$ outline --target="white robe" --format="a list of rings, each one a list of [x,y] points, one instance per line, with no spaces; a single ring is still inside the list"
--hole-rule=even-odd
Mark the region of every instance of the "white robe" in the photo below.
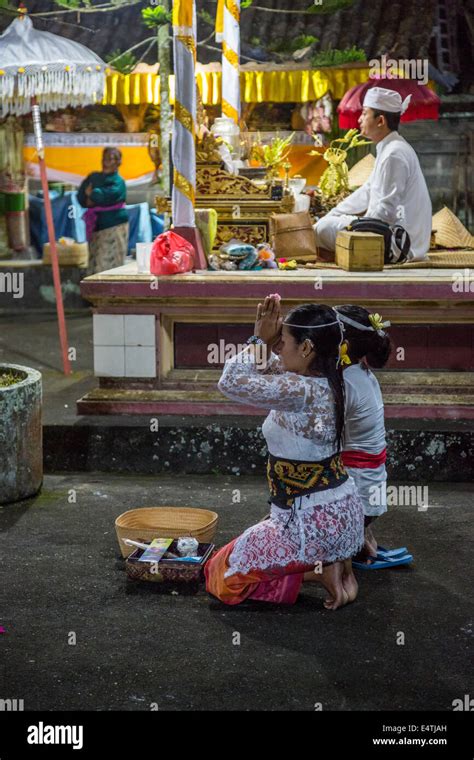
[[[398,223],[406,229],[410,237],[411,245],[408,260],[424,260],[429,249],[432,223],[432,206],[425,180],[416,153],[412,147],[398,132],[393,131],[376,145],[376,158],[373,171],[368,181],[340,203],[328,214],[316,223],[314,228],[318,245],[328,250],[335,250],[336,235],[359,215],[378,219],[391,224]]]
[[[384,416],[384,406],[380,386],[374,374],[357,363],[345,368],[343,374],[345,386],[345,408],[346,412],[343,451],[361,451],[371,454],[380,454],[386,446]],[[355,482],[364,507],[365,516],[378,516],[387,511],[386,494],[386,483],[387,477],[385,463],[375,468],[359,468],[345,467]]]

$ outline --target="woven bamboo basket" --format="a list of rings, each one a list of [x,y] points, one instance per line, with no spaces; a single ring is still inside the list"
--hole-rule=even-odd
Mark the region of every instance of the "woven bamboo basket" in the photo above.
[[[207,509],[172,507],[150,507],[131,510],[120,515],[114,522],[122,556],[126,558],[134,551],[134,547],[123,544],[123,539],[141,540],[150,541],[156,538],[178,538],[182,536],[191,536],[195,538],[201,543],[212,543],[214,537],[217,530],[218,514]]]
[[[89,248],[88,243],[74,243],[68,245],[57,241],[56,248],[57,246],[58,262],[60,266],[76,266],[82,268],[87,268],[89,260]],[[43,247],[43,265],[51,265],[51,258],[50,243],[45,243]]]
[[[364,158],[357,162],[348,172],[349,184],[350,189],[362,186],[369,178],[372,174],[375,162],[374,156],[371,154],[367,154]]]

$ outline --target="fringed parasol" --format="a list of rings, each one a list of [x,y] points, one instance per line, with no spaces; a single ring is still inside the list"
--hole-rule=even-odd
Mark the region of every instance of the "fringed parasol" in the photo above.
[[[31,98],[35,97],[40,108],[45,111],[56,110],[70,106],[84,106],[101,100],[104,92],[106,64],[94,53],[81,44],[51,33],[36,30],[30,18],[23,15],[13,21],[0,37],[0,116],[28,114],[31,110]]]
[[[404,100],[408,95],[412,95],[411,101],[407,109],[401,118],[401,122],[429,119],[438,120],[439,114],[440,98],[428,87],[410,79],[400,78],[371,78],[367,83],[356,85],[346,92],[338,106],[339,124],[340,129],[347,129],[359,127],[358,121],[362,111],[362,104],[367,90],[373,87],[382,87],[397,91]]]
[[[83,106],[102,101],[105,85],[106,65],[97,55],[81,44],[51,33],[35,30],[24,6],[20,6],[18,18],[14,20],[0,37],[0,117],[10,114],[17,115],[32,113],[44,199],[57,308],[64,372],[68,375],[71,371],[68,353],[68,346],[53,218],[48,187],[41,126],[40,109],[51,110],[73,106]]]

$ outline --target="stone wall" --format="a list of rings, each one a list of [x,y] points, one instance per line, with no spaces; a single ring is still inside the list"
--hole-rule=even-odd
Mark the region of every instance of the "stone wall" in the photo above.
[[[436,122],[430,121],[420,121],[401,125],[400,132],[416,150],[430,193],[434,213],[446,205],[454,211],[466,226],[473,227],[473,212],[472,147],[474,143],[474,114],[462,115],[447,115]],[[457,209],[455,205],[455,196],[458,191]]]

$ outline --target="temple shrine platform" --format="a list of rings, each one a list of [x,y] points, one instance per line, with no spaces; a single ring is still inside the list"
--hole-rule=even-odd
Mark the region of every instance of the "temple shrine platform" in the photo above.
[[[45,472],[65,473],[69,483],[71,473],[88,472],[128,473],[132,475],[199,474],[205,479],[219,473],[228,476],[240,487],[240,476],[257,475],[265,480],[267,450],[261,427],[268,411],[252,409],[253,414],[242,414],[238,406],[230,413],[175,413],[143,414],[106,413],[76,414],[76,400],[97,391],[98,379],[94,374],[93,322],[86,308],[67,314],[69,345],[76,349],[76,360],[72,362],[73,374],[65,376],[62,370],[56,315],[51,309],[48,313],[15,313],[14,318],[0,315],[0,360],[26,365],[41,372],[43,383],[43,444]],[[468,417],[452,419],[447,416],[428,419],[421,417],[404,418],[390,416],[391,405],[387,404],[387,468],[390,480],[402,483],[469,482],[474,481],[474,425]],[[467,396],[473,385],[473,373],[463,372],[460,379],[464,385],[462,392]],[[219,410],[219,402],[226,400],[218,393],[215,382],[210,387],[216,399],[211,409]],[[450,373],[431,371],[432,379],[449,377]],[[391,393],[385,385],[386,403]],[[441,395],[448,396],[446,384]],[[195,401],[191,409],[200,408]],[[449,407],[438,405],[441,411]]]
[[[435,268],[385,269],[381,272],[349,272],[333,269],[316,269],[241,271],[203,271],[159,278],[137,272],[136,263],[130,262],[121,267],[87,277],[81,283],[81,294],[93,307],[94,337],[94,370],[98,385],[77,401],[79,415],[232,415],[261,416],[264,410],[231,402],[220,393],[216,386],[224,360],[252,335],[257,301],[274,292],[281,294],[283,314],[291,307],[306,302],[317,302],[333,305],[348,303],[360,304],[390,320],[394,350],[388,366],[377,374],[383,388],[387,419],[465,420],[474,418],[474,282],[469,281],[469,271]],[[464,288],[458,285],[464,275]]]

